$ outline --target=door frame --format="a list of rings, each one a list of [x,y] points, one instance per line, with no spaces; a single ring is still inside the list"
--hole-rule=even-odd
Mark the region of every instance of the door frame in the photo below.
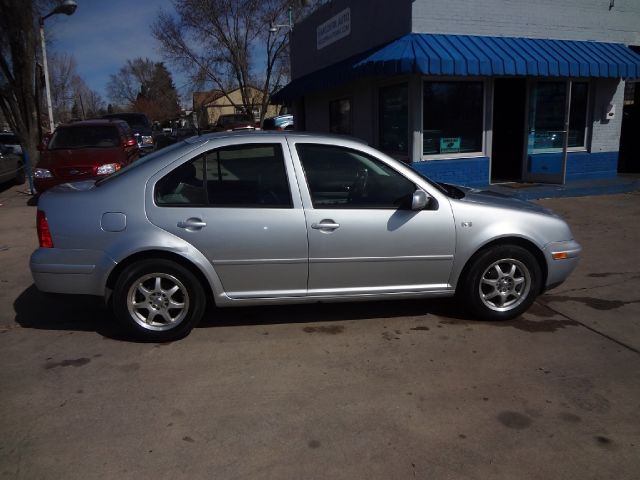
[[[529,167],[529,137],[532,132],[529,120],[529,116],[531,91],[538,83],[551,82],[558,82],[561,80],[553,79],[546,80],[546,79],[533,78],[527,80],[527,91],[525,109],[525,128],[523,133],[524,137],[522,159],[522,177],[525,182],[561,184],[565,184],[567,167],[569,127],[572,85],[573,81],[570,79],[564,79],[565,87],[565,94],[564,117],[563,128],[562,132],[563,136],[563,144],[561,152],[561,168],[559,173],[542,173],[530,172]]]

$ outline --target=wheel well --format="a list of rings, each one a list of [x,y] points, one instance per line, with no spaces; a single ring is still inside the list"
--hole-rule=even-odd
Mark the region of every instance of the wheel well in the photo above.
[[[113,290],[120,274],[130,265],[141,260],[156,259],[164,259],[173,261],[186,268],[193,273],[200,282],[206,293],[208,293],[208,297],[215,302],[213,292],[210,284],[205,276],[200,269],[191,262],[180,255],[170,252],[159,250],[151,250],[137,253],[119,262],[109,275],[106,285],[109,289]]]
[[[472,255],[466,263],[458,279],[457,286],[461,285],[462,282],[466,276],[471,265],[476,258],[485,251],[496,246],[517,245],[529,251],[536,259],[541,269],[542,275],[541,288],[541,292],[544,291],[548,272],[546,261],[543,253],[535,244],[528,240],[517,237],[507,237],[503,238],[497,239],[483,246]]]

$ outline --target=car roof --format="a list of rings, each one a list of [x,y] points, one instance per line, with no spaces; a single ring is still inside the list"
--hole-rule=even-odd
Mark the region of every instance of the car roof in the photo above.
[[[330,140],[330,139],[339,140],[347,140],[367,145],[367,142],[362,139],[345,135],[312,132],[294,131],[252,130],[250,131],[241,131],[223,132],[209,133],[189,138],[184,141],[192,144],[203,143],[209,140],[215,140],[225,138],[240,138],[244,137],[247,140],[263,141],[269,138],[277,137],[280,138],[284,137],[299,138],[310,138]]]
[[[66,128],[66,127],[87,126],[109,126],[116,125],[120,123],[126,124],[126,122],[122,120],[116,119],[91,119],[89,120],[85,120],[69,123],[59,125],[59,127]]]
[[[146,114],[145,114],[141,112],[119,112],[121,113],[116,113],[106,114],[101,117],[104,118],[124,118],[135,117],[139,117],[143,116],[146,117]]]

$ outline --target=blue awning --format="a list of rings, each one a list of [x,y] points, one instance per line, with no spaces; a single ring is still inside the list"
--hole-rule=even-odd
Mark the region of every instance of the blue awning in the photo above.
[[[380,48],[360,54],[295,80],[274,95],[273,100],[278,103],[300,97],[307,93],[335,87],[359,78],[411,74],[418,74],[438,76],[527,76],[536,77],[615,78],[640,79],[640,56],[622,44],[581,41],[433,34],[418,34],[412,33],[404,36]]]

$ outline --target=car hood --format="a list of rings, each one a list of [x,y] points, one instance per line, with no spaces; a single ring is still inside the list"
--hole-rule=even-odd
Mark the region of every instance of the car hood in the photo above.
[[[465,196],[457,201],[506,208],[520,210],[550,215],[556,216],[552,211],[534,203],[511,196],[496,192],[485,190],[474,189],[463,187],[456,187],[463,191]]]
[[[45,168],[54,168],[78,166],[85,166],[100,165],[108,163],[121,162],[123,159],[122,151],[117,147],[111,148],[73,149],[47,150],[41,153],[41,158],[38,166]]]

